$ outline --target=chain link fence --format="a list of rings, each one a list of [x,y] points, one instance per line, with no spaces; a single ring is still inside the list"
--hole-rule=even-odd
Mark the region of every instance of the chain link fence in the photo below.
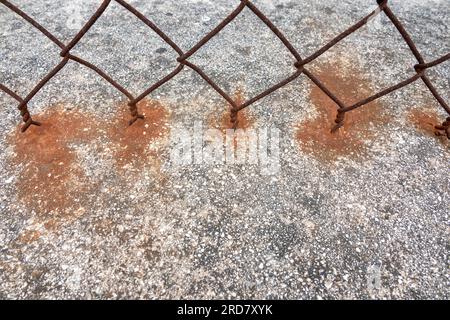
[[[60,41],[39,23],[9,1],[5,0],[0,0],[1,3],[20,16],[41,32],[61,49],[60,55],[63,60],[55,67],[36,85],[26,97],[22,98],[13,91],[0,83],[0,90],[11,96],[19,103],[18,107],[24,123],[21,131],[25,131],[32,125],[40,125],[40,123],[33,120],[28,110],[28,104],[39,91],[70,61],[75,61],[94,71],[128,98],[128,104],[131,116],[130,125],[145,117],[139,113],[137,104],[147,96],[164,84],[172,79],[186,67],[190,68],[196,72],[219,94],[230,104],[230,121],[235,129],[238,124],[238,112],[246,108],[303,75],[307,77],[337,104],[337,114],[334,126],[331,131],[335,132],[344,125],[345,114],[352,111],[417,81],[421,79],[437,101],[449,115],[442,125],[436,126],[436,135],[445,136],[450,139],[450,107],[438,92],[426,73],[427,69],[434,67],[450,59],[449,53],[430,62],[426,62],[402,24],[389,6],[387,0],[377,0],[378,8],[330,41],[309,57],[303,58],[295,48],[269,18],[265,15],[249,0],[241,0],[239,5],[218,25],[189,50],[185,52],[164,32],[135,8],[124,0],[104,0],[94,14],[70,42],[66,45]],[[200,68],[188,60],[193,55],[212,38],[237,17],[245,8],[250,9],[277,36],[290,52],[296,60],[295,64],[296,70],[293,74],[254,97],[240,104],[235,101],[224,91]],[[307,65],[329,50],[345,38],[354,33],[372,20],[376,15],[384,13],[396,28],[417,60],[417,64],[413,66],[415,72],[413,76],[352,105],[347,105],[315,76],[307,69]],[[71,51],[108,8],[112,1],[114,1],[130,12],[150,28],[178,54],[177,60],[178,66],[163,78],[150,86],[138,96],[134,96],[130,92],[95,65],[72,54]]]

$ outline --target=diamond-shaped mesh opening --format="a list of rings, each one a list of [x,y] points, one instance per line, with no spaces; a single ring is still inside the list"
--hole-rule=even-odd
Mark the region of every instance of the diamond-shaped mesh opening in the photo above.
[[[48,39],[32,26],[7,8],[0,5],[0,23],[2,30],[0,52],[0,82],[14,89],[14,91],[20,95],[25,95],[32,90],[39,80],[45,76],[60,60],[57,47]],[[35,47],[40,47],[40,54],[36,54]],[[7,23],[2,23],[2,19],[10,21]]]
[[[334,91],[328,83],[324,83],[338,98],[348,96],[341,99],[345,104],[350,105],[362,100],[397,83],[399,79],[407,79],[415,74],[413,66],[417,62],[406,44],[396,29],[384,14],[379,14],[376,18],[377,21],[371,21],[333,46],[328,50],[307,65],[312,72],[323,71],[323,68],[332,65],[337,65],[343,69],[341,73],[351,77],[345,70],[360,70],[361,74],[354,77],[351,94]],[[370,91],[358,89],[361,86],[358,80],[362,78],[368,79],[366,85],[370,86]],[[402,63],[391,63],[389,57],[393,55],[399,55],[403,61]],[[335,34],[322,41],[320,45],[313,50],[317,50],[337,35]],[[374,40],[379,38],[378,33],[383,34],[385,39],[382,43]],[[389,62],[382,64],[374,63],[381,60]],[[367,14],[371,10],[367,10],[363,13]],[[349,48],[353,49],[349,53]],[[391,59],[395,61],[399,59]],[[348,99],[349,96],[353,98]]]
[[[245,94],[247,99],[253,97],[286,78],[297,70],[293,66],[295,59],[289,51],[276,36],[250,9],[246,8],[242,13],[204,46],[197,51],[189,60],[197,65],[206,73],[225,91],[231,93],[240,84],[245,87]],[[267,73],[272,74],[270,78]]]
[[[128,91],[137,94],[147,89],[148,85],[157,81],[168,73],[167,70],[177,67],[176,52],[152,30],[130,12],[114,1],[92,27],[89,31],[70,52],[97,66],[119,83],[129,84]],[[124,37],[125,31],[134,35],[131,37]]]
[[[185,66],[194,70],[225,99],[232,105],[231,116],[232,122],[236,124],[237,113],[245,108],[278,90],[303,74],[311,80],[339,106],[336,124],[334,131],[343,126],[346,113],[408,86],[421,79],[435,98],[448,114],[450,114],[450,108],[441,96],[426,73],[429,68],[435,67],[450,59],[450,53],[430,62],[425,60],[401,22],[393,12],[387,3],[387,0],[377,1],[379,5],[374,11],[337,36],[309,57],[302,58],[294,47],[276,27],[271,20],[267,17],[249,0],[242,0],[237,8],[228,16],[212,31],[193,47],[189,51],[185,52],[154,24],[124,0],[104,0],[95,13],[72,41],[66,46],[35,21],[6,0],[0,0],[0,2],[16,12],[42,32],[62,49],[61,54],[63,59],[27,96],[23,101],[3,86],[0,89],[10,95],[15,97],[20,103],[19,107],[23,119],[26,123],[24,130],[34,123],[26,108],[26,104],[43,88],[50,79],[59,73],[70,60],[80,63],[95,71],[129,99],[130,110],[133,118],[131,124],[142,117],[137,110],[136,104],[146,96],[176,76]],[[204,46],[235,18],[242,14],[242,10],[248,8],[260,18],[283,43],[297,60],[295,64],[297,71],[289,77],[277,83],[255,97],[242,104],[238,104],[226,93],[199,67],[188,60]],[[379,92],[351,106],[346,105],[318,79],[308,69],[308,64],[312,62],[335,46],[345,38],[359,30],[374,18],[379,11],[385,14],[401,35],[418,62],[414,67],[416,72],[413,76]],[[179,66],[163,78],[152,85],[136,98],[126,89],[95,65],[71,54],[72,50],[95,24],[111,3],[118,3],[127,10],[138,16],[141,21],[146,24],[180,55],[177,59]],[[439,126],[435,129],[442,131],[450,140],[450,119]]]
[[[145,16],[161,29],[181,48],[185,51],[194,46],[202,38],[223,20],[233,9],[240,1],[219,0],[221,1],[201,1],[199,6],[199,1],[159,1],[153,2],[151,6],[147,6],[140,3],[136,3],[136,8]]]
[[[89,19],[94,13],[101,1],[84,0],[66,1],[42,0],[38,1],[18,0],[11,2],[16,5],[28,15],[32,18],[37,21],[45,28],[53,34],[56,38],[65,43],[68,43]],[[46,7],[46,11],[42,11],[42,7]]]

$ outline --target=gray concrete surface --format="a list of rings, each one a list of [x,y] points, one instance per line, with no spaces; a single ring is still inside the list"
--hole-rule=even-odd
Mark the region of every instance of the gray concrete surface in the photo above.
[[[157,140],[157,155],[144,166],[117,169],[112,143],[104,145],[106,133],[100,130],[90,141],[71,141],[70,148],[75,165],[83,178],[60,183],[57,176],[47,184],[49,190],[68,192],[62,196],[73,200],[69,206],[48,209],[38,202],[27,203],[20,189],[28,161],[11,161],[19,153],[13,133],[20,121],[14,100],[0,93],[0,298],[143,298],[356,299],[449,299],[448,281],[450,156],[448,144],[416,129],[408,119],[408,112],[414,108],[446,116],[420,82],[380,100],[382,108],[390,118],[385,124],[370,128],[376,135],[365,142],[370,153],[361,159],[346,153],[329,162],[304,152],[296,137],[298,125],[318,115],[310,96],[314,85],[302,77],[251,107],[249,113],[256,126],[273,125],[281,130],[281,171],[273,176],[262,175],[258,166],[233,166],[229,165],[172,167],[168,133]],[[249,98],[292,73],[293,58],[265,25],[246,9],[233,23],[191,58],[230,93],[240,87]],[[150,30],[114,3],[73,52],[99,66],[135,94],[176,67],[176,54]],[[371,91],[379,90],[413,74],[414,58],[386,17],[382,16],[313,63],[311,69],[319,71],[325,63],[337,64],[350,78],[356,68],[368,80]],[[323,1],[255,0],[255,4],[268,15],[302,54],[306,56],[374,8],[374,1]],[[58,48],[5,7],[0,6],[0,80],[23,96],[59,61]],[[61,104],[67,112],[92,113],[92,128],[101,128],[119,113],[124,97],[91,71],[72,62],[30,103],[30,112],[38,115]],[[152,1],[135,0],[131,2],[170,36],[186,51],[233,9],[238,0]],[[201,120],[207,125],[208,116],[223,114],[227,104],[189,68],[149,97],[161,102],[169,112],[168,128]],[[450,51],[450,4],[448,0],[422,1],[391,1],[393,8],[426,58],[432,60]],[[100,1],[13,1],[66,43],[75,35],[78,21],[67,20],[75,14],[85,21]],[[450,101],[449,90],[450,62],[428,72],[446,101]],[[37,196],[47,193],[41,186],[33,189]],[[45,143],[35,153],[47,153]],[[372,288],[369,282],[379,276],[379,282]],[[90,191],[78,189],[80,183]]]

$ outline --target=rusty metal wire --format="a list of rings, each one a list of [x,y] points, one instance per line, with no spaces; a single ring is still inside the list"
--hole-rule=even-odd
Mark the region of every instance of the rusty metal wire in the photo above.
[[[125,0],[104,0],[94,14],[70,42],[67,46],[61,42],[39,23],[10,2],[6,0],[0,0],[1,3],[20,16],[41,32],[61,49],[60,55],[62,58],[61,62],[38,83],[24,99],[5,86],[0,83],[0,90],[17,100],[19,104],[18,108],[24,122],[22,131],[26,131],[31,125],[41,125],[32,119],[27,106],[33,97],[70,61],[75,61],[94,71],[112,85],[129,99],[128,104],[131,116],[130,125],[139,119],[145,118],[139,112],[137,104],[151,93],[170,80],[183,70],[185,66],[190,68],[196,72],[219,94],[230,104],[231,123],[235,129],[238,124],[238,112],[246,108],[291,82],[303,74],[322,90],[337,106],[337,115],[332,132],[336,131],[343,126],[346,113],[363,106],[421,79],[432,94],[445,111],[450,115],[450,108],[436,89],[426,74],[427,69],[434,67],[450,59],[450,53],[428,63],[424,59],[404,27],[397,17],[390,8],[387,0],[377,0],[378,8],[349,28],[337,36],[310,56],[303,59],[299,53],[278,28],[249,0],[240,0],[240,4],[217,26],[189,50],[185,52],[168,36],[151,21]],[[345,38],[352,34],[368,23],[373,17],[382,12],[386,15],[398,31],[410,49],[418,62],[414,67],[415,74],[411,77],[396,84],[350,106],[344,103],[305,67]],[[241,13],[245,7],[250,9],[278,38],[296,59],[295,66],[297,71],[284,80],[247,101],[240,104],[235,101],[225,92],[199,67],[187,60],[192,56],[211,39],[215,36]],[[179,65],[165,77],[153,84],[146,90],[136,97],[96,66],[70,53],[70,52],[103,14],[112,1],[114,1],[130,12],[149,27],[179,55],[177,59]],[[450,116],[440,125],[436,126],[436,134],[446,136],[450,140]]]

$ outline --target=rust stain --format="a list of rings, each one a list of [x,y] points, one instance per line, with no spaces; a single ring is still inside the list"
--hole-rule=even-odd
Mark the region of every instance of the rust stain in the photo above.
[[[53,219],[50,219],[44,223],[44,226],[46,230],[51,231],[55,231],[59,225],[57,220]]]
[[[221,130],[225,135],[226,129],[233,129],[233,125],[231,121],[231,116],[229,103],[225,105],[227,106],[223,108],[224,110],[222,114],[218,118],[216,113],[211,114],[208,119],[209,126]],[[248,110],[247,108],[238,112],[237,116],[238,122],[237,129],[247,130],[254,126],[254,121],[248,114]],[[233,94],[232,99],[239,105],[246,101],[244,91],[242,87],[238,87]],[[238,140],[238,136],[234,136],[233,143],[234,149],[237,149],[239,141]]]
[[[152,168],[159,166],[159,149],[149,149],[150,144],[166,137],[168,132],[168,112],[160,103],[152,101],[143,101],[139,106],[146,119],[129,126],[126,120],[129,116],[126,109],[104,128],[101,121],[91,114],[82,114],[65,110],[63,105],[57,105],[50,107],[48,111],[34,116],[35,120],[42,122],[41,127],[32,126],[25,134],[20,132],[20,126],[10,135],[9,140],[14,149],[14,154],[9,161],[15,167],[20,168],[19,177],[16,183],[18,199],[36,214],[36,223],[42,223],[46,231],[55,231],[62,224],[75,220],[86,213],[86,208],[92,195],[97,193],[98,183],[89,179],[77,157],[76,145],[88,143],[96,143],[97,139],[102,139],[102,143],[98,146],[98,153],[107,152],[113,152],[113,157],[117,160],[119,173],[123,173],[119,168],[128,165],[141,168],[148,163]],[[106,137],[101,135],[102,130],[107,133]],[[29,239],[30,235],[25,234],[24,239]]]
[[[40,239],[41,234],[39,231],[33,230],[27,230],[25,231],[19,235],[18,241],[23,244],[30,244]]]
[[[369,150],[366,142],[374,139],[380,126],[388,122],[389,116],[384,113],[381,104],[376,101],[346,114],[344,127],[334,134],[330,132],[337,114],[337,105],[314,84],[310,93],[310,98],[319,115],[314,119],[306,121],[298,126],[296,137],[303,151],[325,162],[331,162],[342,156],[358,159],[363,158],[367,155]],[[337,64],[327,65],[315,72],[316,76],[338,97],[346,104],[350,105],[373,94],[369,82],[359,69],[353,68],[345,68]]]
[[[48,112],[35,116],[36,120],[40,121],[43,125],[39,127],[31,127],[26,134],[21,134],[18,128],[9,138],[14,147],[15,155],[11,160],[12,164],[22,168],[17,184],[18,198],[30,208],[34,210],[41,219],[53,219],[53,222],[48,221],[50,229],[50,223],[53,228],[57,220],[70,218],[74,214],[79,211],[83,196],[89,187],[85,180],[85,176],[82,169],[75,161],[76,156],[71,144],[87,141],[96,135],[92,127],[92,123],[89,117],[73,112],[64,111],[60,105],[52,107]]]
[[[108,218],[104,218],[94,222],[93,228],[95,232],[101,236],[107,236],[112,234],[115,226],[114,222],[110,219]]]
[[[108,139],[112,142],[113,146],[114,157],[119,168],[122,169],[127,166],[131,166],[139,169],[149,164],[158,165],[158,152],[149,149],[149,145],[167,137],[169,130],[168,119],[169,121],[169,112],[160,102],[152,100],[144,100],[138,104],[139,111],[145,116],[145,120],[139,120],[131,126],[124,120],[129,118],[128,110],[124,107],[122,113],[118,114],[117,118],[113,120],[107,130]]]
[[[426,135],[434,138],[438,140],[445,145],[450,145],[449,141],[446,137],[442,136],[436,136],[436,130],[434,126],[441,125],[443,121],[443,117],[439,117],[434,111],[428,110],[413,109],[408,112],[407,121],[413,125],[416,129],[418,131]]]
[[[230,112],[230,107],[228,103],[225,108],[223,113],[221,115],[218,119],[216,113],[212,114],[209,118],[209,125],[211,126],[225,131],[227,129],[233,129],[233,124],[231,123]],[[253,120],[248,114],[248,109],[244,109],[238,112],[238,124],[237,129],[246,129],[251,128],[254,124]],[[232,98],[238,105],[243,103],[245,100],[244,90],[239,87],[235,91]]]

